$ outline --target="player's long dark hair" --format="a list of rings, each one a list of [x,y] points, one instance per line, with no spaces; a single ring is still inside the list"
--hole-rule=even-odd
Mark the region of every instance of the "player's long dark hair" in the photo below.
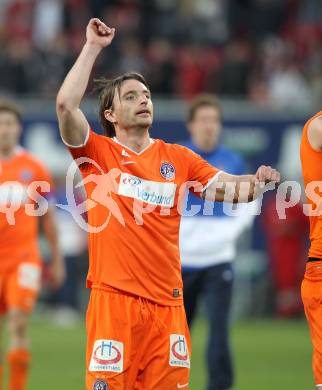
[[[118,90],[118,94],[120,94],[120,88],[124,81],[133,79],[138,81],[145,85],[149,90],[149,87],[143,75],[136,72],[128,72],[118,77],[113,79],[107,79],[103,77],[95,80],[95,90],[100,90],[99,97],[99,112],[100,122],[102,126],[104,131],[104,135],[108,137],[115,137],[115,129],[114,124],[106,119],[104,115],[104,111],[109,109],[113,110],[113,102],[115,94],[116,89]]]

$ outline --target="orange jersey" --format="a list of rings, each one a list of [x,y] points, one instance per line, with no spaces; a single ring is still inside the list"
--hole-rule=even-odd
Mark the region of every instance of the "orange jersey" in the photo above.
[[[199,189],[204,186],[218,173],[218,169],[210,165],[199,156],[185,147],[166,143],[161,140],[152,140],[146,149],[138,153],[120,144],[117,140],[98,135],[91,131],[85,146],[70,148],[71,153],[75,159],[85,157],[92,159],[94,163],[88,161],[82,164],[78,164],[87,184],[85,185],[88,201],[88,224],[97,227],[98,232],[89,232],[89,247],[90,261],[88,277],[88,286],[103,287],[107,285],[126,292],[143,297],[164,305],[181,305],[183,301],[181,271],[178,243],[180,213],[177,206],[180,191],[184,182],[197,181],[201,184]],[[142,206],[146,209],[142,213]]]
[[[33,209],[37,208],[38,199],[43,200],[40,196],[46,197],[47,193],[43,193],[39,188],[33,187],[36,181],[46,181],[52,189],[52,181],[50,176],[45,167],[29,153],[22,148],[18,146],[14,156],[7,160],[0,160],[0,273],[4,272],[8,269],[22,262],[40,260],[40,254],[38,246],[38,217],[29,215],[28,208]]]
[[[322,110],[308,120],[303,129],[300,152],[302,165],[302,173],[303,175],[305,188],[307,188],[308,184],[314,181],[322,181],[322,151],[318,151],[312,148],[309,142],[307,133],[309,125],[315,118],[322,115]],[[310,239],[311,243],[309,251],[309,257],[322,258],[322,215],[317,216],[309,216],[310,224]],[[317,204],[308,196],[308,201],[314,211],[317,207]],[[317,186],[314,191],[317,197],[321,197],[322,193],[318,191]]]

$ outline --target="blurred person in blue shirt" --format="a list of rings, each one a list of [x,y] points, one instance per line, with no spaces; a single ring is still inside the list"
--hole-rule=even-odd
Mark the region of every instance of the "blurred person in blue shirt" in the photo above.
[[[250,226],[253,219],[252,213],[245,210],[237,216],[229,216],[225,214],[223,203],[211,203],[195,197],[190,194],[186,198],[187,203],[182,217],[180,231],[180,245],[184,291],[184,301],[189,327],[191,327],[196,311],[199,298],[204,298],[209,325],[209,334],[207,351],[208,385],[207,390],[222,390],[231,388],[234,380],[232,359],[229,344],[229,314],[231,306],[234,275],[232,263],[236,256],[237,239],[246,227]],[[209,162],[226,172],[236,175],[240,175],[245,173],[244,161],[239,154],[220,144],[220,137],[222,129],[222,114],[218,100],[212,95],[204,94],[198,96],[192,101],[188,110],[188,128],[190,135],[190,140],[184,144]]]

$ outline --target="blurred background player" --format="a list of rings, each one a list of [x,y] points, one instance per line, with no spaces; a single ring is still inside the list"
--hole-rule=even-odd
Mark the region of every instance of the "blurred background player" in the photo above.
[[[308,254],[308,259],[301,292],[306,316],[309,324],[313,349],[313,371],[315,383],[318,389],[322,389],[322,307],[321,302],[322,280],[322,231],[321,208],[321,189],[322,173],[321,169],[322,159],[322,111],[321,111],[307,121],[303,129],[300,153],[301,155],[302,169],[308,204],[306,210],[306,215],[309,216],[310,224],[310,246]]]
[[[182,217],[180,231],[180,245],[184,291],[184,302],[189,326],[190,328],[197,313],[199,298],[203,297],[207,316],[209,323],[209,332],[206,363],[208,370],[208,390],[220,390],[229,389],[233,384],[233,367],[229,343],[229,315],[231,306],[234,275],[232,263],[236,256],[236,247],[238,238],[245,228],[250,225],[253,218],[250,213],[243,213],[239,216],[229,217],[224,212],[222,203],[210,203],[197,199],[188,194],[187,205],[188,215],[196,206],[201,209],[193,216]],[[184,144],[210,163],[231,174],[240,175],[245,173],[244,161],[239,154],[222,145],[220,137],[222,129],[222,115],[219,101],[212,95],[204,94],[196,97],[190,104],[188,111],[188,128],[190,135],[190,141]]]
[[[0,100],[0,253],[0,319],[2,327],[6,314],[8,318],[9,344],[8,362],[9,366],[9,390],[25,390],[31,358],[27,329],[29,317],[34,307],[40,288],[42,264],[38,243],[38,217],[32,216],[26,211],[28,207],[39,209],[46,206],[50,191],[37,188],[31,190],[29,186],[36,181],[46,182],[52,187],[52,180],[46,168],[37,160],[19,145],[22,126],[22,120],[20,112],[12,101]],[[49,274],[53,288],[58,288],[64,280],[64,265],[58,246],[56,227],[53,210],[50,205],[48,210],[41,218],[44,230],[51,252],[51,262],[49,268]],[[0,381],[0,388],[2,388],[4,355],[1,350]]]

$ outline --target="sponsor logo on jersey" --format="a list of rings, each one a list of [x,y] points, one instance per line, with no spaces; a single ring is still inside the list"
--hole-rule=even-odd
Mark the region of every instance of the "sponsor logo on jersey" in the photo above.
[[[171,163],[167,162],[162,162],[161,166],[160,167],[160,172],[161,176],[167,180],[173,180],[175,176],[175,168]]]
[[[142,182],[143,181],[139,178],[134,176],[128,175],[122,178],[122,183],[126,185],[129,185],[134,187],[140,185]]]
[[[173,207],[176,190],[176,183],[165,183],[153,181],[144,180],[138,177],[131,175],[127,173],[123,173],[122,172],[118,190],[118,194],[140,200],[149,204],[161,206]]]
[[[117,372],[121,373],[123,370],[123,353],[124,347],[123,343],[118,341],[112,340],[96,340],[94,344],[93,349],[92,355],[89,367],[89,371],[110,372]]]
[[[170,337],[170,346],[169,361],[169,365],[172,366],[183,367],[190,368],[190,359],[185,336],[176,334],[171,334]]]
[[[108,390],[108,385],[105,381],[101,380],[96,380],[94,384],[93,385],[92,389],[95,390]]]

